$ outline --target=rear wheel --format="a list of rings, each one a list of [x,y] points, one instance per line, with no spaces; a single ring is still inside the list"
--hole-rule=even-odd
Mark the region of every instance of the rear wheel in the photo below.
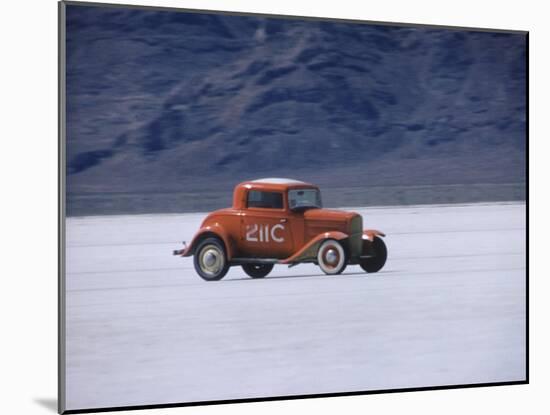
[[[347,255],[341,243],[332,239],[326,240],[320,245],[317,256],[317,262],[322,271],[326,274],[331,275],[341,274],[347,266]]]
[[[200,277],[207,281],[214,281],[221,280],[226,274],[229,267],[223,242],[216,238],[207,238],[199,243],[194,255],[194,266],[196,271]]]
[[[263,278],[269,274],[272,270],[274,266],[273,264],[243,264],[242,267],[246,274],[253,278]]]
[[[387,249],[385,244],[383,240],[378,237],[374,237],[374,241],[370,242],[371,245],[367,251],[368,252],[373,255],[372,257],[363,259],[359,262],[362,269],[368,273],[373,273],[378,271],[383,268],[387,258]]]

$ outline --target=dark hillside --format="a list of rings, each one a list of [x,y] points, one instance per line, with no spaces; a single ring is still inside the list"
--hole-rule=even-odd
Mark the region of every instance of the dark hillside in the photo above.
[[[222,207],[229,202],[233,185],[240,180],[268,176],[283,176],[313,181],[327,188],[327,205],[420,203],[523,199],[525,190],[525,81],[526,39],[525,35],[395,27],[315,21],[79,6],[67,7],[67,209],[69,215],[90,214],[193,211]]]

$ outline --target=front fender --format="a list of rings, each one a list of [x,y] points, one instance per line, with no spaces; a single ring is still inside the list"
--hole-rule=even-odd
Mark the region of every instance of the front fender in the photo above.
[[[371,229],[366,229],[368,230],[363,230],[363,232],[362,239],[366,239],[372,242],[376,236],[384,237],[387,235],[386,234],[380,231]]]
[[[198,244],[204,237],[212,236],[220,238],[224,243],[226,250],[227,261],[232,259],[233,255],[233,245],[230,238],[228,234],[222,226],[217,223],[202,227],[195,235],[190,243],[185,249],[181,250],[179,254],[183,257],[187,257],[193,255]]]
[[[281,264],[287,264],[301,261],[302,260],[316,257],[318,248],[321,243],[327,239],[334,239],[339,241],[345,239],[350,236],[342,232],[336,231],[330,231],[328,232],[324,232],[318,235],[312,239],[305,245],[301,249],[291,256],[285,259],[280,261]]]

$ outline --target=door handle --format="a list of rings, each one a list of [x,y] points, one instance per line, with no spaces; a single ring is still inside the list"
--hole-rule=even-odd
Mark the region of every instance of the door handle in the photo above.
[[[281,219],[280,220],[281,223],[286,223],[287,221],[287,219],[285,218]]]

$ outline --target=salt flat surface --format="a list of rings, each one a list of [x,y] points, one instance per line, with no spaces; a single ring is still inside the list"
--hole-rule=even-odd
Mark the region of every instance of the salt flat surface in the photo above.
[[[68,218],[66,224],[67,349],[66,353],[67,409],[137,405],[321,393],[525,380],[526,210],[523,203],[352,209],[363,215],[365,226],[386,231],[389,256],[385,269],[375,274],[364,274],[359,266],[349,266],[341,276],[325,276],[316,265],[278,266],[264,280],[252,280],[237,266],[220,282],[205,282],[196,275],[191,259],[171,256],[182,240],[191,240],[205,214],[115,216]]]

